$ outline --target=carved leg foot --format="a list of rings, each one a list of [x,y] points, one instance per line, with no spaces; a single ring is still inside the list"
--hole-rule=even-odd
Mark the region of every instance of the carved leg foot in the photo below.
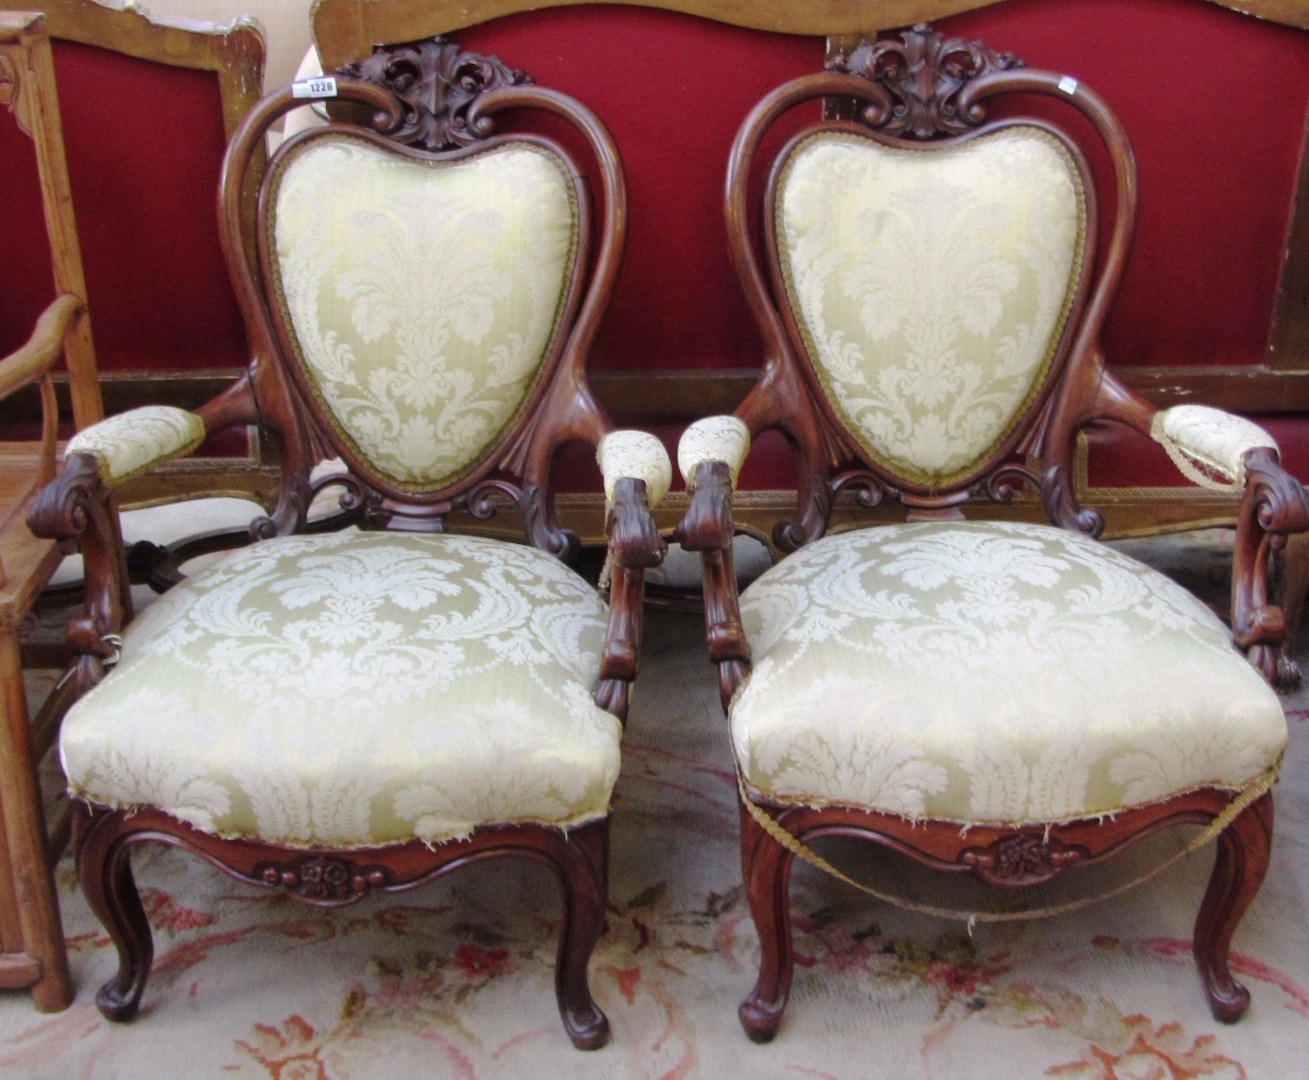
[[[152,934],[133,878],[130,861],[130,847],[120,831],[123,818],[117,811],[97,816],[84,841],[78,857],[78,871],[81,887],[92,910],[108,932],[118,951],[119,967],[116,975],[102,986],[96,997],[97,1006],[106,1019],[118,1022],[130,1021],[136,1016],[153,957]]]
[[[1247,989],[1233,978],[1229,965],[1229,948],[1235,929],[1262,883],[1268,865],[1273,827],[1273,807],[1271,794],[1265,794],[1237,817],[1218,839],[1215,866],[1195,926],[1192,951],[1214,1018],[1230,1024],[1241,1018],[1248,1007],[1250,998]]]
[[[587,969],[593,950],[603,931],[607,901],[609,823],[606,819],[570,832],[556,858],[564,894],[565,913],[559,941],[555,979],[558,1004],[564,1026],[575,1047],[589,1051],[604,1046],[609,1040],[609,1022],[591,996]]]
[[[759,1043],[770,1042],[775,1035],[788,999],[793,973],[791,929],[789,914],[789,875],[793,856],[768,836],[742,806],[741,815],[741,838],[743,877],[748,900],[760,943],[761,956],[759,973],[754,988],[738,1009],[740,1022],[750,1039]]]

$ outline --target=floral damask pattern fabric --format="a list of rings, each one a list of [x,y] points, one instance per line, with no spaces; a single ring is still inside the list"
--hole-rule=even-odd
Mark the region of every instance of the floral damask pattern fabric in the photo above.
[[[259,838],[291,846],[357,847],[464,836],[478,825],[532,820],[565,827],[604,815],[619,766],[620,722],[592,702],[607,612],[592,587],[556,560],[533,548],[471,537],[347,532],[273,539],[234,553],[153,603],[125,632],[120,664],[68,713],[61,734],[61,758],[72,791],[102,805],[158,807],[208,833]]]
[[[577,208],[571,178],[557,157],[531,144],[514,143],[453,163],[431,163],[387,152],[347,136],[313,140],[278,174],[274,231],[276,276],[301,363],[343,436],[384,475],[415,490],[445,487],[477,464],[513,420],[532,389],[557,325],[576,242]]]
[[[612,504],[616,482],[621,478],[639,479],[645,481],[647,502],[650,507],[657,506],[668,492],[672,478],[671,464],[666,450],[658,438],[649,433],[632,430],[619,430],[607,434],[601,439],[597,453],[597,460],[601,470],[607,502]]]
[[[1229,631],[1198,600],[1166,577],[1099,543],[1046,525],[970,522],[905,524],[831,535],[799,550],[760,578],[742,596],[742,613],[755,668],[730,709],[737,761],[751,790],[782,802],[850,805],[909,817],[992,823],[1058,822],[1143,805],[1201,786],[1241,789],[1276,764],[1287,740],[1286,722],[1275,694],[1230,643]]]
[[[1250,421],[1215,408],[1197,405],[1180,405],[1155,413],[1151,425],[1151,437],[1165,448],[1184,475],[1201,486],[1222,490],[1245,486],[1244,454],[1259,447],[1279,450],[1273,437]]]
[[[89,426],[73,436],[66,448],[65,454],[89,454],[97,458],[105,481],[112,486],[121,483],[159,462],[195,450],[205,439],[205,426],[200,417],[186,410],[169,406],[145,406],[116,415]]]
[[[702,463],[719,461],[728,464],[732,486],[736,485],[741,467],[750,447],[750,434],[745,422],[734,416],[725,415],[702,418],[690,425],[683,434],[678,444],[678,467],[690,491],[694,489],[696,468]]]
[[[873,459],[898,475],[926,486],[943,486],[967,475],[1009,434],[1044,381],[1080,276],[1086,203],[1078,173],[1063,145],[1046,132],[1020,126],[940,149],[897,149],[851,134],[821,133],[804,140],[785,163],[775,209],[779,254],[785,285],[807,351],[835,413]]]

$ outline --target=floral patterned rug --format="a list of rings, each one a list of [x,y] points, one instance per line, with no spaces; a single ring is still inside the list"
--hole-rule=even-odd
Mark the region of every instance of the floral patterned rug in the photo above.
[[[35,1014],[23,993],[0,994],[0,1075],[30,1077],[275,1077],[284,1080],[360,1077],[833,1077],[1263,1078],[1306,1075],[1309,1013],[1309,693],[1287,698],[1292,741],[1277,798],[1277,830],[1269,878],[1237,934],[1233,964],[1254,998],[1246,1019],[1230,1028],[1211,1020],[1193,970],[1188,936],[1213,856],[1206,850],[1133,891],[1072,914],[1017,923],[976,925],[928,919],[873,901],[803,865],[792,886],[798,968],[791,1003],[774,1043],[751,1045],[736,1022],[736,1005],[753,982],[758,947],[740,889],[734,793],[726,731],[696,616],[653,613],[614,805],[610,920],[591,965],[592,990],[612,1022],[613,1042],[594,1054],[573,1051],[560,1026],[551,988],[559,900],[550,874],[531,864],[481,864],[414,893],[327,913],[238,885],[182,853],[157,848],[140,857],[137,874],[156,934],[156,962],[139,1020],[123,1027],[106,1024],[93,1007],[94,988],[114,970],[115,956],[76,888],[67,857],[58,870],[78,996],[70,1010],[52,1017]],[[834,844],[823,850],[856,877],[892,883],[906,895],[967,905],[975,899],[875,853]],[[1158,849],[1069,883],[1053,899],[1099,891],[1141,870]],[[1206,586],[1208,567],[1182,566]]]

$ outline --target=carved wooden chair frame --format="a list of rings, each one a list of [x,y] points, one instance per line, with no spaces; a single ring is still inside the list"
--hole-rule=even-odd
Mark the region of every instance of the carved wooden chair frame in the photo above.
[[[265,165],[262,150],[268,128],[302,101],[300,83],[266,96],[237,129],[227,154],[219,202],[224,249],[252,341],[253,359],[248,373],[198,411],[207,434],[235,425],[260,424],[280,449],[281,485],[274,511],[250,525],[255,539],[304,531],[309,503],[321,487],[342,485],[344,516],[364,528],[443,533],[448,515],[461,510],[485,519],[512,505],[531,544],[560,558],[576,553],[579,539],[556,522],[550,469],[559,447],[573,440],[597,445],[612,428],[589,389],[585,367],[588,349],[613,285],[625,237],[625,188],[616,149],[599,119],[572,98],[533,85],[523,73],[439,39],[388,48],[336,75],[326,96],[358,107],[359,123],[339,119],[286,141]],[[379,474],[342,439],[293,358],[290,334],[272,293],[269,237],[260,235],[257,260],[246,249],[244,192],[253,172],[264,215],[280,162],[305,142],[342,134],[421,161],[453,161],[493,149],[511,138],[546,147],[570,166],[579,213],[578,238],[561,317],[534,385],[500,440],[462,476],[438,490],[414,492]],[[388,847],[337,851],[311,851],[206,835],[157,810],[117,811],[93,806],[76,822],[82,889],[118,947],[120,968],[96,999],[111,1020],[133,1018],[152,962],[148,923],[130,874],[129,851],[139,843],[162,842],[191,851],[237,880],[277,889],[318,907],[351,904],[372,892],[405,892],[472,862],[503,855],[522,855],[551,866],[564,888],[564,922],[555,985],[565,1026],[577,1047],[601,1046],[608,1037],[608,1022],[589,995],[585,965],[602,930],[607,894],[608,818],[564,831],[535,824],[501,824],[431,848],[418,840]],[[131,609],[110,486],[95,455],[69,453],[60,477],[44,490],[29,521],[37,533],[80,543],[87,563],[88,609],[68,629],[82,692],[99,682]],[[639,650],[644,568],[658,564],[665,549],[651,518],[644,479],[622,478],[615,482],[609,519],[611,579],[609,616],[595,701],[623,721]],[[550,113],[580,134],[597,170],[602,205],[595,209],[577,159],[567,148],[543,136],[496,132],[505,110]],[[311,486],[310,470],[326,451],[342,456],[352,471]]]
[[[1025,69],[1013,57],[918,26],[898,40],[867,41],[829,61],[826,72],[793,80],[762,99],[741,127],[729,161],[724,202],[732,257],[765,343],[762,376],[734,415],[755,435],[770,428],[783,432],[798,459],[796,516],[775,525],[774,545],[791,552],[825,533],[837,494],[851,492],[863,508],[899,501],[910,520],[958,520],[969,496],[1005,502],[1023,485],[1037,491],[1053,523],[1093,537],[1104,527],[1100,513],[1079,506],[1071,479],[1077,433],[1092,420],[1124,424],[1148,435],[1155,410],[1107,371],[1098,335],[1128,257],[1135,217],[1135,174],[1131,149],[1119,122],[1091,89],[1059,74]],[[895,480],[863,451],[826,403],[787,301],[770,221],[759,229],[751,198],[760,185],[759,145],[775,121],[797,106],[824,100],[849,119],[827,119],[807,125],[771,158],[763,206],[771,206],[781,164],[799,140],[816,132],[844,132],[891,147],[950,146],[1020,122],[1054,133],[1072,156],[1087,188],[1086,249],[1073,304],[1043,388],[1020,415],[1015,430],[964,478],[933,490]],[[797,842],[833,835],[856,837],[910,856],[936,870],[1006,886],[1038,885],[1070,866],[1089,866],[1162,829],[1184,823],[1211,823],[1234,801],[1233,793],[1211,787],[1120,813],[1110,821],[1090,819],[1045,827],[971,827],[964,836],[957,822],[920,821],[848,807],[805,808],[747,796],[742,787],[741,842],[744,882],[763,950],[758,981],[739,1011],[749,1037],[765,1042],[774,1036],[789,994],[793,969],[787,890],[794,851],[772,838],[751,811],[763,813]],[[1238,524],[1232,606],[1233,640],[1270,682],[1279,676],[1277,652],[1284,630],[1281,610],[1268,602],[1268,557],[1292,533],[1309,529],[1309,496],[1277,463],[1275,451],[1255,448],[1245,455],[1246,482]],[[1265,793],[1239,814],[1219,838],[1217,862],[1195,926],[1194,953],[1211,1008],[1221,1021],[1239,1019],[1250,999],[1228,968],[1229,941],[1266,871],[1272,825],[1272,797]],[[750,649],[742,627],[732,557],[732,464],[709,460],[694,466],[692,504],[676,535],[685,548],[701,551],[709,654],[718,668],[725,711],[750,670]],[[1084,155],[1057,129],[1035,117],[988,119],[986,104],[1008,92],[1058,99],[1085,117],[1109,151],[1117,197],[1107,250],[1097,261],[1094,189]]]

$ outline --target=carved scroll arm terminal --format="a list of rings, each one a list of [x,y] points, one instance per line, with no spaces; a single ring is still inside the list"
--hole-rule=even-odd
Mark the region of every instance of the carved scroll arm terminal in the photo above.
[[[1272,553],[1284,547],[1288,536],[1309,530],[1309,492],[1282,468],[1276,443],[1260,426],[1219,409],[1197,405],[1182,405],[1159,411],[1120,383],[1110,372],[1102,372],[1094,416],[1125,424],[1161,443],[1186,477],[1213,490],[1241,492],[1233,557],[1231,624],[1234,643],[1274,687],[1287,688],[1299,680],[1295,665],[1278,653],[1287,635],[1282,608],[1270,600],[1268,580]]]
[[[117,659],[118,636],[133,614],[126,558],[114,492],[122,483],[162,461],[192,452],[210,434],[230,426],[257,422],[257,413],[246,377],[195,412],[163,406],[145,407],[120,414],[82,429],[68,444],[59,473],[38,492],[26,520],[34,535],[61,541],[69,553],[80,551],[84,561],[86,612],[70,620],[66,638],[75,655],[78,686],[83,692],[103,678],[105,662]]]
[[[691,504],[675,535],[685,549],[700,552],[707,642],[710,659],[719,666],[720,692],[725,710],[749,671],[750,651],[741,622],[733,550],[732,492],[750,444],[749,427],[736,416],[703,418],[690,426],[679,443],[678,463],[691,495]]]
[[[596,695],[597,704],[623,719],[626,715],[630,686],[636,676],[643,614],[645,569],[661,564],[667,548],[650,511],[663,499],[671,483],[671,465],[660,441],[650,434],[634,431],[614,431],[599,440],[598,459],[604,480],[607,508],[608,551],[605,565],[610,575],[609,617],[601,658],[600,682]]]

